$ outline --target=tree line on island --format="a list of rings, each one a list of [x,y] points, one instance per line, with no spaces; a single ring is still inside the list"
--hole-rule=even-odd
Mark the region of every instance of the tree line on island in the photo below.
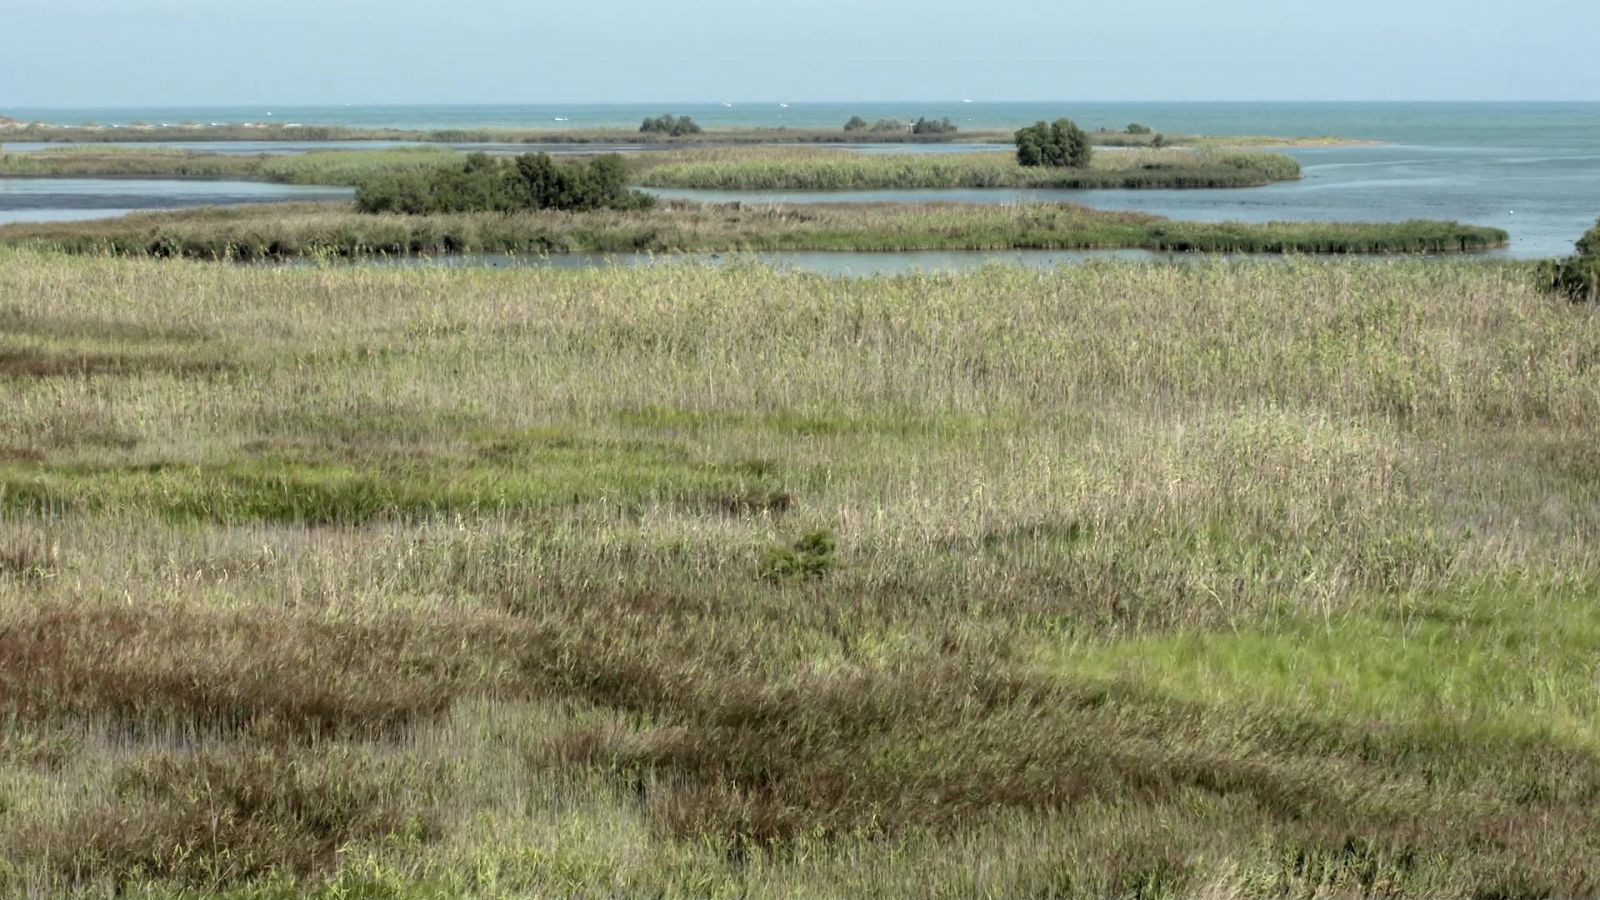
[[[1071,120],[1063,118],[1049,124],[1042,121],[1016,132],[1019,162],[1026,166],[1087,167],[1091,155],[1088,136]],[[931,136],[956,134],[960,128],[948,117],[933,119],[922,117],[910,123],[894,118],[882,118],[871,122],[855,114],[843,126],[844,132],[874,134],[903,133]],[[644,119],[639,129],[640,134],[680,137],[702,134],[704,129],[690,117],[665,114]],[[1133,137],[1152,137],[1151,145],[1159,149],[1167,144],[1165,136],[1141,122],[1127,125],[1123,133]]]
[[[948,116],[938,120],[920,117],[913,123],[908,124],[898,119],[884,118],[871,123],[859,116],[852,116],[843,127],[845,132],[887,133],[908,132],[915,135],[939,135],[956,133],[959,129]]]

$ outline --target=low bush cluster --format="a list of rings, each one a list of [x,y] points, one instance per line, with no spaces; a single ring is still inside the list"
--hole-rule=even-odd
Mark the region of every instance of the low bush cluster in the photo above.
[[[1600,221],[1576,243],[1576,254],[1566,259],[1547,262],[1540,268],[1541,279],[1547,290],[1564,295],[1575,301],[1584,302],[1600,299]]]
[[[912,127],[912,133],[920,135],[929,134],[952,134],[959,130],[948,117],[939,120],[933,120],[923,117],[919,117]]]
[[[770,581],[801,580],[813,580],[823,577],[836,566],[837,539],[832,532],[825,529],[819,529],[807,533],[791,546],[776,545],[768,548],[763,558],[760,571],[763,578]]]
[[[629,190],[627,168],[619,156],[607,155],[585,162],[556,163],[548,154],[525,154],[512,161],[497,160],[480,153],[469,155],[461,165],[376,177],[360,184],[356,198],[357,209],[364,213],[395,213],[418,214],[473,212],[508,212],[549,209],[570,211],[647,208],[655,202],[650,196]]]
[[[647,118],[643,121],[639,130],[643,134],[657,134],[678,137],[701,133],[703,129],[689,116],[675,117],[669,113],[657,117]]]
[[[1088,135],[1075,123],[1063,117],[1050,125],[1042,121],[1015,132],[1018,163],[1028,167],[1046,166],[1053,167],[1087,168],[1092,159],[1092,149]]]
[[[912,134],[927,135],[950,134],[958,130],[949,120],[935,121],[920,118],[917,123],[909,124],[898,119],[882,118],[870,123],[859,116],[852,116],[842,129],[847,132],[864,132],[876,134],[896,133],[911,130]]]

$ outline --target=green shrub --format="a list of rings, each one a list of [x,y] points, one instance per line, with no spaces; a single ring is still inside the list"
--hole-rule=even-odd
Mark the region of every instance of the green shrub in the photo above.
[[[1149,126],[1137,123],[1127,125],[1125,133],[1129,135],[1149,135],[1154,133],[1154,130]]]
[[[877,121],[871,126],[870,131],[876,133],[898,132],[903,131],[907,128],[905,123],[897,119],[884,118]]]
[[[355,197],[359,212],[425,214],[456,212],[510,212],[541,209],[576,211],[604,209],[642,209],[653,205],[654,198],[627,188],[627,168],[618,155],[601,156],[588,162],[556,163],[548,154],[525,154],[512,161],[500,161],[481,153],[469,155],[460,166],[389,175],[362,182]]]
[[[764,554],[761,566],[761,576],[770,581],[813,580],[826,576],[836,565],[836,540],[832,533],[824,528],[809,532],[791,546],[770,546]]]
[[[865,130],[870,127],[869,123],[860,116],[852,116],[850,120],[844,125],[844,130],[849,132]]]
[[[919,117],[912,127],[912,134],[926,135],[950,134],[954,133],[959,129],[948,117],[938,120],[931,120],[924,117]]]
[[[1576,252],[1581,257],[1600,257],[1600,221],[1597,221],[1596,226],[1586,233],[1576,244]]]
[[[675,117],[670,114],[664,114],[658,117],[646,118],[641,125],[639,132],[645,134],[659,134],[676,137],[702,133],[702,128],[688,116]]]
[[[1042,121],[1016,132],[1017,157],[1020,165],[1032,167],[1040,166],[1084,168],[1091,163],[1092,149],[1088,135],[1080,127],[1070,120],[1063,118],[1050,125]]]
[[[1554,260],[1542,264],[1539,270],[1541,283],[1546,290],[1565,296],[1577,302],[1583,302],[1600,300],[1600,220],[1596,225],[1576,243],[1576,255],[1563,260]]]

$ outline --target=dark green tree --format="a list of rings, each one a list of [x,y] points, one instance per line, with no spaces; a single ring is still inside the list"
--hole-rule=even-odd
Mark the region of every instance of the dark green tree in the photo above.
[[[844,131],[859,131],[868,129],[870,127],[868,122],[859,116],[852,116],[850,120],[844,126]]]
[[[948,134],[956,132],[958,128],[948,117],[938,120],[931,120],[924,117],[920,117],[912,127],[912,134],[929,135]]]
[[[1581,257],[1600,258],[1600,221],[1597,221],[1596,226],[1590,230],[1577,242],[1576,247],[1577,254]]]
[[[639,132],[646,134],[660,134],[675,137],[701,133],[703,129],[688,116],[675,117],[669,113],[643,120]]]
[[[1070,120],[1063,118],[1053,123],[1039,122],[1015,133],[1018,160],[1021,165],[1081,168],[1088,166],[1092,158],[1092,149],[1088,134]]]

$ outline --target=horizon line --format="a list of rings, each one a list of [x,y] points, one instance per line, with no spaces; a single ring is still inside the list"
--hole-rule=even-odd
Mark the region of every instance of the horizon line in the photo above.
[[[131,103],[64,105],[0,104],[0,109],[57,111],[139,109],[179,109],[211,106],[267,109],[275,106],[337,109],[353,107],[469,107],[502,106],[548,107],[561,106],[616,107],[670,105],[700,106],[743,105],[835,106],[852,104],[875,105],[906,104],[1007,105],[1075,104],[1092,105],[1396,105],[1422,104],[1443,105],[1600,105],[1600,100],[1542,99],[1498,99],[1448,100],[1421,98],[1393,99],[1245,99],[1184,100],[1002,99],[947,98],[916,99],[813,100],[758,99],[754,100],[662,99],[593,101],[589,100],[381,101],[311,102],[290,100],[274,102],[211,101],[179,103]]]

